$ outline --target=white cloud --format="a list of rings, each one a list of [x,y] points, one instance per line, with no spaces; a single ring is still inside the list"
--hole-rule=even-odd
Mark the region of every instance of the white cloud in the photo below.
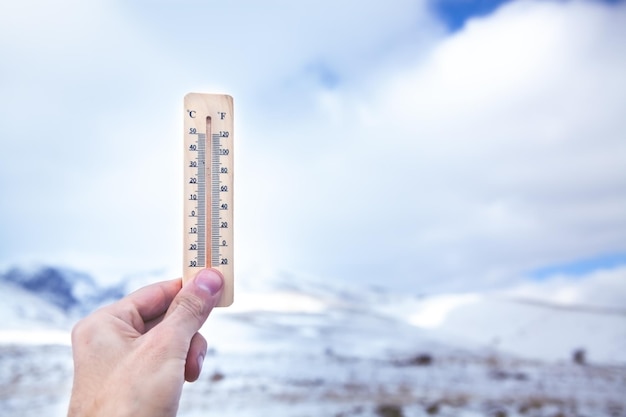
[[[405,285],[417,291],[460,290],[518,279],[529,270],[578,258],[625,251],[624,144],[623,100],[626,96],[624,35],[625,7],[583,2],[512,2],[491,16],[471,22],[464,30],[446,38],[422,5],[407,1],[388,8],[388,3],[300,3],[293,5],[248,2],[212,4],[210,9],[195,2],[118,3],[104,2],[85,4],[69,1],[52,6],[44,2],[5,3],[0,11],[0,53],[14,58],[2,66],[0,185],[6,198],[2,205],[2,263],[22,258],[76,263],[81,258],[96,266],[114,263],[142,270],[177,262],[180,227],[179,113],[183,95],[190,90],[228,92],[236,98],[237,265],[242,274],[253,277],[255,270],[291,270],[332,279],[342,277],[372,283],[384,272],[384,284]],[[337,78],[334,87],[324,77]]]
[[[472,22],[464,31],[442,41],[427,58],[421,58],[409,69],[391,71],[371,90],[322,94],[320,103],[330,114],[323,125],[307,126],[313,132],[299,136],[299,145],[307,150],[307,163],[297,158],[283,164],[282,184],[294,197],[282,196],[280,220],[286,224],[280,235],[287,242],[299,241],[302,245],[285,244],[287,252],[294,251],[295,266],[304,264],[322,276],[354,276],[374,282],[382,272],[417,289],[447,288],[457,290],[468,286],[497,285],[543,266],[625,249],[626,200],[620,191],[626,184],[624,135],[626,128],[621,112],[626,86],[620,73],[626,66],[626,51],[620,42],[625,20],[624,6],[610,8],[594,3],[561,4],[524,2],[511,4],[493,16]]]

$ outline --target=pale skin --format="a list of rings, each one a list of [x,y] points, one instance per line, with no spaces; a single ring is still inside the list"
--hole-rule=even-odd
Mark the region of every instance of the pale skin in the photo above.
[[[76,324],[72,333],[72,341],[74,365],[74,381],[69,408],[68,417],[176,417],[184,381],[193,382],[199,378],[208,343],[198,332],[213,308],[219,301],[223,285],[223,278],[219,271],[205,268],[183,287],[180,279],[158,283],[142,288],[117,302],[98,310]]]

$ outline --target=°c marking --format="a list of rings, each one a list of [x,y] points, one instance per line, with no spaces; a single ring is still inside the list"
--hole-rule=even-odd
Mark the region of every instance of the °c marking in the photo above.
[[[196,111],[194,110],[188,110],[189,116],[191,118],[195,118]]]

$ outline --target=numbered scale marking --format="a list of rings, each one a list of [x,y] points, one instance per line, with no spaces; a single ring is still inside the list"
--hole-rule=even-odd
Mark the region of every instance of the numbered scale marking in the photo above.
[[[184,100],[184,225],[183,284],[192,279],[199,270],[208,267],[216,268],[224,275],[225,283],[223,294],[218,306],[222,307],[229,306],[233,301],[233,157],[233,98],[227,95],[189,93]]]

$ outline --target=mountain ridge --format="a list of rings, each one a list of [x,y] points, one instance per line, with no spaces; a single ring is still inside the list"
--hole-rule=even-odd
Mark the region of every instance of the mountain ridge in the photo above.
[[[287,323],[293,334],[302,333],[316,334],[321,329],[349,328],[357,324],[364,331],[380,332],[393,340],[392,332],[381,332],[376,323],[381,317],[387,319],[391,328],[403,328],[419,338],[445,345],[475,349],[494,349],[521,357],[544,360],[570,360],[572,352],[583,349],[597,363],[626,363],[626,321],[620,309],[575,303],[565,304],[525,295],[516,296],[506,292],[454,294],[419,296],[382,291],[334,282],[317,282],[293,276],[271,281],[267,285],[239,291],[231,308],[216,311],[207,326],[240,318],[248,323],[235,338],[247,338],[245,332],[255,332],[255,327]],[[8,296],[0,309],[5,319],[0,325],[0,330],[10,329],[13,333],[4,333],[4,339],[9,341],[16,330],[44,332],[48,328],[68,331],[78,319],[104,304],[117,300],[139,285],[160,280],[162,276],[139,275],[136,279],[123,278],[113,285],[99,285],[89,274],[68,268],[46,266],[34,268],[12,268],[0,275],[0,290]],[[227,340],[231,336],[227,334],[221,340]]]
[[[69,314],[73,313],[84,314],[90,311],[95,307],[107,302],[124,297],[125,289],[122,283],[109,286],[99,286],[89,274],[68,268],[53,266],[41,266],[31,268],[13,267],[0,274],[0,281],[6,284],[13,285],[39,297]]]

